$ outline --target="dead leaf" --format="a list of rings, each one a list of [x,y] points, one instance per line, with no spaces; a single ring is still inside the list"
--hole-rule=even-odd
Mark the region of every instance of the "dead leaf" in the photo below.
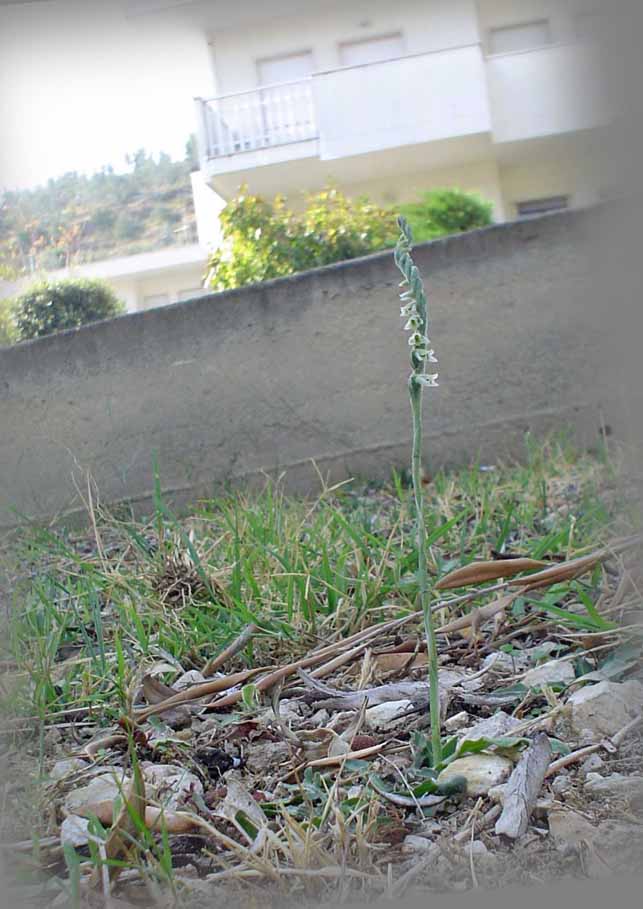
[[[606,555],[605,551],[601,551],[554,566],[526,577],[514,579],[510,584],[524,586],[528,591],[575,579],[592,568]]]
[[[373,659],[377,670],[380,672],[402,671],[420,667],[426,667],[428,663],[428,658],[426,653],[401,652],[390,652],[376,655]],[[413,642],[416,646],[418,642]]]
[[[500,578],[509,577],[521,572],[544,567],[549,563],[539,560],[535,560],[528,558],[518,558],[516,559],[504,559],[489,561],[474,562],[450,572],[436,583],[434,589],[441,590],[473,585]]]
[[[239,829],[244,830],[238,824],[237,819],[238,813],[242,814],[259,830],[267,826],[268,822],[265,814],[257,802],[241,783],[234,781],[229,781],[225,798],[213,813],[216,816],[233,822]],[[244,831],[245,835],[252,841],[251,837]]]
[[[491,603],[483,607],[473,610],[466,614],[437,629],[435,634],[448,634],[456,632],[462,633],[469,629],[477,630],[485,622],[507,609],[519,594],[515,593],[507,596],[500,597]]]

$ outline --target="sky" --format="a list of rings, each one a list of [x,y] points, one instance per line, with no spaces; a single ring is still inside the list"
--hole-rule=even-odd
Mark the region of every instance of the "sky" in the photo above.
[[[0,190],[35,186],[71,170],[91,173],[110,163],[117,171],[126,169],[125,155],[143,147],[154,153],[164,150],[176,158],[183,158],[187,137],[195,131],[194,95],[211,95],[213,91],[208,45],[202,33],[170,12],[142,18],[128,18],[124,0],[47,0],[22,4],[0,2]]]

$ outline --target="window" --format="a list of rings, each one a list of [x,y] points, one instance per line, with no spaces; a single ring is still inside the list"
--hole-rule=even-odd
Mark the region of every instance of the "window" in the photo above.
[[[562,195],[545,198],[528,200],[517,203],[517,213],[519,218],[527,218],[550,212],[563,210],[569,208],[569,197]]]
[[[339,58],[341,66],[353,66],[383,61],[389,59],[394,59],[404,55],[405,49],[403,38],[400,33],[388,35],[351,42],[344,42],[339,45]]]
[[[178,292],[178,300],[180,301],[192,299],[197,298],[203,296],[209,292],[200,286],[199,288],[183,290]]]
[[[143,308],[146,309],[167,305],[169,302],[169,295],[165,292],[160,294],[147,295],[143,297]]]
[[[540,20],[529,23],[524,23],[511,26],[490,29],[489,36],[489,54],[501,54],[531,49],[552,43],[549,20]]]
[[[250,111],[250,122],[245,125],[245,131],[252,135],[261,147],[312,138],[315,132],[315,121],[312,98],[312,89],[308,81],[313,71],[314,65],[312,51],[306,51],[285,56],[257,61],[258,80],[261,87],[259,111]],[[280,85],[280,83],[296,83],[288,85]]]
[[[279,83],[297,81],[309,77],[313,71],[313,56],[311,50],[298,53],[257,61],[257,65],[259,84],[263,86],[272,85]]]

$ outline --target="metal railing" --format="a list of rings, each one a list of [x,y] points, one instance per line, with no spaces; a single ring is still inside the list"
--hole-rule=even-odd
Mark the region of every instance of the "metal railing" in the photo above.
[[[215,158],[317,138],[318,132],[312,89],[312,78],[300,81],[283,83],[210,99],[200,99],[203,136],[206,158]]]

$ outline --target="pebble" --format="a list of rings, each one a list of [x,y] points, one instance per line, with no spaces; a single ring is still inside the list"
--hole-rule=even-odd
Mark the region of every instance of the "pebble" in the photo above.
[[[567,683],[573,681],[575,677],[575,672],[571,662],[564,660],[551,660],[526,672],[521,681],[526,687],[535,688],[555,683]]]
[[[79,758],[71,758],[58,761],[54,764],[49,775],[51,780],[56,781],[61,779],[73,773],[81,771],[85,769],[89,766],[88,762]]]
[[[467,711],[462,711],[445,720],[444,727],[447,732],[452,732],[466,727],[469,722],[470,717]]]
[[[584,785],[584,791],[596,795],[603,795],[637,800],[643,797],[643,775],[627,775],[616,773],[604,777],[597,773],[588,773]]]
[[[605,767],[605,761],[597,754],[592,754],[582,762],[580,769],[582,773],[586,774],[598,771]]]
[[[496,738],[510,735],[513,728],[520,724],[520,720],[511,716],[502,710],[498,710],[490,717],[482,720],[463,730],[460,737],[465,737],[470,739],[487,738]]]
[[[561,795],[569,791],[573,788],[573,784],[568,775],[558,775],[553,781],[551,785],[552,791],[557,795]]]
[[[635,717],[643,708],[643,686],[639,681],[632,680],[622,683],[603,681],[597,684],[586,686],[574,692],[569,698],[566,705],[572,730],[581,736],[585,735],[585,730],[591,730],[596,739],[615,734]]]
[[[450,763],[438,776],[438,783],[447,782],[457,776],[464,776],[467,782],[466,793],[470,796],[478,796],[487,794],[491,788],[497,786],[506,780],[513,770],[513,762],[499,755],[480,753],[459,758]]]
[[[89,822],[88,818],[81,817],[74,815],[70,815],[63,820],[60,830],[60,841],[62,846],[69,845],[73,846],[74,848],[81,847],[87,844],[89,840],[88,832]]]
[[[413,706],[412,700],[407,699],[390,701],[368,708],[365,712],[365,725],[373,730],[386,730],[398,721],[408,722],[408,718],[401,715],[409,711]]]

